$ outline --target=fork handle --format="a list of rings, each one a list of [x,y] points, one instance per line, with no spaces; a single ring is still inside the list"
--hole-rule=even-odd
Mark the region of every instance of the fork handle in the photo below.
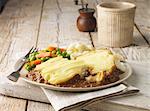
[[[20,76],[20,74],[18,70],[17,72],[13,72],[8,76],[7,77],[8,79],[14,82],[16,82]]]
[[[21,70],[24,65],[27,61],[27,59],[26,61],[23,57],[22,59],[18,60],[20,62],[16,63],[15,68],[15,70],[16,72]]]
[[[6,77],[10,80],[16,82],[20,76],[20,73],[19,73],[22,68],[26,62],[27,61],[23,61],[17,70],[13,72],[8,76]]]
[[[21,71],[21,70],[25,64],[26,62],[27,61],[23,61],[23,63],[22,63],[17,71]]]

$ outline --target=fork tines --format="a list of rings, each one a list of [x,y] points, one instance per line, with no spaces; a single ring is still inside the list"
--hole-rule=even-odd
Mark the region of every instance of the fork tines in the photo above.
[[[38,51],[38,49],[36,47],[32,46],[32,47],[24,57],[27,58],[31,52],[32,53]]]

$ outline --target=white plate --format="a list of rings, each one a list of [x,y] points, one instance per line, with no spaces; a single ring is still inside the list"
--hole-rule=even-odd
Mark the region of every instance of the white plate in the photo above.
[[[132,72],[132,68],[131,67],[128,63],[122,62],[122,65],[124,65],[126,70],[125,71],[124,73],[120,75],[120,79],[117,81],[116,82],[101,86],[94,87],[80,88],[63,87],[61,87],[50,85],[45,84],[41,83],[38,83],[34,81],[32,81],[25,77],[25,73],[26,73],[28,72],[23,69],[21,72],[21,76],[20,78],[25,81],[29,83],[37,86],[46,88],[52,90],[62,91],[73,92],[79,92],[90,91],[97,90],[110,87],[120,83],[124,81],[131,76]],[[16,69],[16,68],[20,62],[20,61],[19,59],[16,63],[14,68]]]

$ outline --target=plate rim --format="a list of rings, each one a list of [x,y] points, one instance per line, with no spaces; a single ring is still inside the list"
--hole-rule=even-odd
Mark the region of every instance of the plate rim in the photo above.
[[[127,68],[126,72],[122,73],[128,75],[124,77],[125,78],[120,79],[117,81],[116,82],[105,85],[93,87],[81,88],[64,87],[60,87],[52,85],[44,84],[45,83],[40,83],[30,80],[25,77],[21,76],[20,78],[26,82],[36,86],[41,87],[52,90],[58,91],[73,92],[86,92],[90,91],[99,90],[106,88],[111,87],[120,83],[124,81],[129,78],[132,74],[132,69],[130,65],[128,65],[130,64],[126,62],[122,62],[126,67]],[[17,65],[17,62],[16,63]]]

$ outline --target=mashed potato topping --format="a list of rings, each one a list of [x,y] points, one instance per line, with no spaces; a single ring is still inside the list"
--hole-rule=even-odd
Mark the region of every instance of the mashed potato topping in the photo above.
[[[87,54],[86,53],[93,50],[93,47],[80,43],[75,43],[70,45],[69,45],[67,49],[67,53],[69,53],[71,57],[71,59],[74,59],[79,56],[83,54]]]

